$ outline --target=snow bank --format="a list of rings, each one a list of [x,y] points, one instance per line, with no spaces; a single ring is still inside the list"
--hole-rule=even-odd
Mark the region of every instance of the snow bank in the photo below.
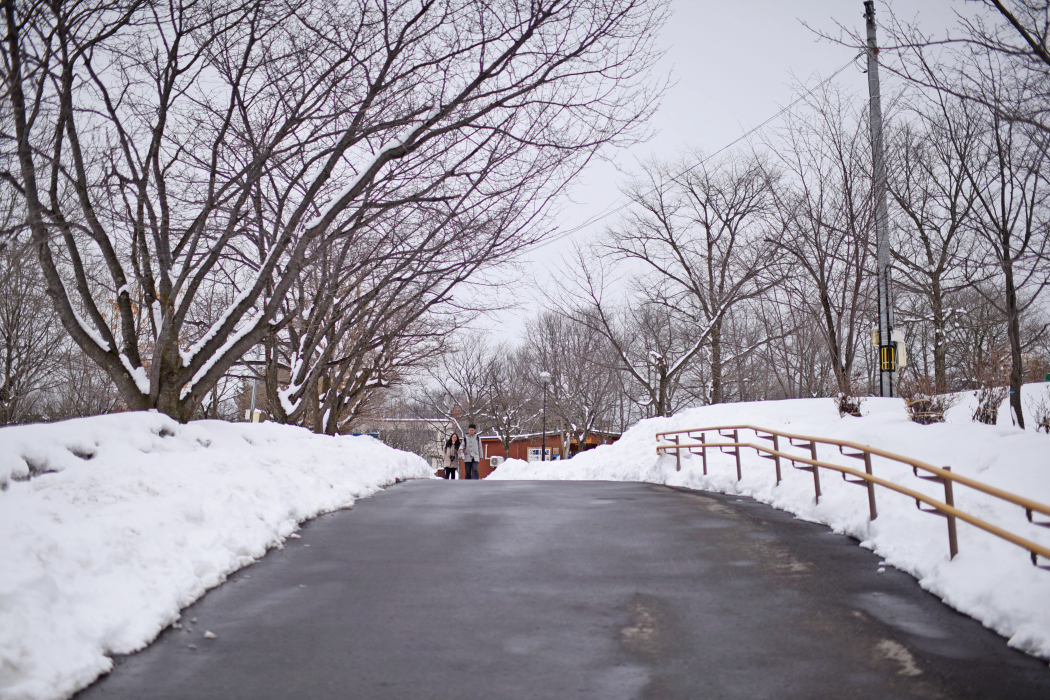
[[[520,469],[524,468],[528,468],[530,463],[524,460],[514,458],[510,458],[502,461],[499,467],[493,471],[493,472],[507,468],[515,472]],[[491,475],[487,478],[493,478]]]
[[[183,426],[158,413],[130,413],[0,429],[0,576],[0,698],[7,700],[44,700],[67,697],[112,667],[109,653],[129,653],[142,648],[179,617],[179,610],[292,534],[302,521],[328,511],[343,508],[397,480],[430,477],[431,468],[419,457],[392,449],[369,437],[328,437],[290,426],[202,421]]]
[[[812,474],[782,463],[783,481],[776,487],[773,462],[749,450],[742,451],[743,479],[737,483],[734,457],[709,451],[709,476],[703,476],[700,455],[682,459],[682,471],[676,472],[674,454],[657,458],[655,432],[722,425],[747,424],[789,432],[853,441],[916,458],[1050,505],[1050,435],[1011,428],[1007,411],[1000,410],[998,426],[975,425],[970,418],[974,400],[970,394],[947,414],[947,423],[923,426],[908,421],[902,400],[865,398],[862,418],[839,417],[831,398],[716,405],[689,410],[672,417],[646,420],[629,429],[616,444],[595,448],[566,461],[541,463],[506,462],[488,479],[552,479],[641,481],[749,496],[854,537],[893,566],[913,574],[924,588],[1008,638],[1011,646],[1050,659],[1050,572],[1033,567],[1028,552],[962,522],[958,522],[959,554],[949,561],[945,518],[919,512],[910,498],[876,487],[878,518],[870,522],[866,489],[846,483],[836,472],[821,471],[822,498],[815,504]],[[957,485],[954,500],[960,508],[1029,539],[1050,546],[1050,531],[1027,522],[1024,510]],[[908,467],[875,457],[874,474],[943,500],[943,486],[916,478]],[[858,461],[841,458],[835,449],[825,446],[818,453],[821,459],[857,468]],[[1043,393],[1047,384],[1026,385],[1024,394]],[[753,433],[743,432],[740,440],[757,443]],[[795,450],[805,457],[809,450]]]

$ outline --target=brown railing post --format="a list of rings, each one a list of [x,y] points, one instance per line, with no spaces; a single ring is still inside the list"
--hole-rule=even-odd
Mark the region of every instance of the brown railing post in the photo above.
[[[821,491],[819,477],[818,468],[814,463],[812,471],[814,479],[815,493],[815,500],[818,504],[821,495]],[[811,458],[815,463],[817,460],[817,449],[815,441],[811,440],[810,442],[811,454]]]
[[[708,473],[708,469],[706,450],[706,446],[701,446],[701,450],[703,467],[703,474],[705,477]],[[706,442],[706,433],[701,433],[700,441],[702,445]]]
[[[779,454],[774,454],[774,459],[776,475],[776,482],[778,486],[781,481],[781,466]],[[772,441],[774,451],[779,453],[778,435],[773,432]]]
[[[751,443],[746,444],[777,463],[778,484],[782,478],[779,455],[779,436],[785,437],[793,448],[810,449],[810,460],[793,453],[783,455],[796,469],[813,471],[815,494],[818,504],[821,493],[819,468],[840,472],[847,483],[867,485],[871,520],[878,518],[874,489],[876,485],[912,498],[920,511],[944,516],[948,523],[949,547],[952,560],[958,553],[957,523],[959,519],[1026,550],[1031,555],[1033,564],[1048,570],[1050,566],[1039,564],[1039,556],[1050,562],[1050,548],[1002,528],[955,507],[953,489],[955,481],[985,494],[1024,508],[1028,519],[1038,525],[1050,527],[1050,521],[1036,521],[1034,515],[1050,516],[1050,506],[963,476],[955,476],[949,467],[938,468],[924,462],[853,442],[826,439],[788,433],[778,433],[748,425],[737,425],[668,432],[672,434],[688,433],[688,437],[695,441],[694,433],[700,432],[699,442],[684,443],[679,436],[673,441],[677,456],[684,447],[693,454],[698,446],[702,454],[704,475],[708,475],[706,430],[715,430],[720,438],[729,438],[728,430],[732,430],[733,444],[717,441],[709,445],[723,451],[732,446],[736,459],[738,480],[742,479],[739,430],[753,430],[758,438],[772,441],[773,450]],[[945,494],[943,503],[928,495],[873,474],[872,461],[873,455],[911,466],[915,477],[930,481],[940,481],[944,484]],[[818,460],[817,443],[836,446],[844,457],[864,460],[865,471]],[[799,466],[799,461],[810,462],[804,466]],[[658,444],[657,451],[667,451]]]
[[[947,518],[950,555],[951,560],[957,555],[958,551],[956,520],[955,516],[951,514],[945,514]],[[952,483],[952,479],[944,478],[945,495],[945,503],[950,506],[954,507],[954,503]],[[949,466],[942,467],[947,471],[952,471]]]
[[[676,471],[681,471],[680,451],[681,447],[676,447],[675,451],[676,459]],[[675,435],[674,440],[675,446],[680,445],[680,435]]]
[[[875,484],[870,481],[867,484],[870,515],[870,520],[875,520],[877,517],[877,513],[875,495]],[[869,476],[873,475],[871,460],[871,454],[865,450],[864,453],[864,459],[865,471]]]
[[[738,479],[739,482],[742,478],[741,465],[741,452],[739,444],[738,430],[734,428],[733,435],[734,443],[737,443],[735,450],[736,467]]]

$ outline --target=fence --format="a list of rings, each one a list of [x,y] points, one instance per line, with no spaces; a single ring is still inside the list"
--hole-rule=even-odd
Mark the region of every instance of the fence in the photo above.
[[[1030,552],[1033,564],[1047,570],[1050,566],[1038,564],[1040,556],[1050,562],[1050,549],[956,508],[954,501],[954,485],[964,486],[1023,508],[1030,523],[1050,528],[1050,521],[1036,521],[1035,514],[1050,516],[1049,506],[952,472],[950,467],[937,467],[921,461],[853,442],[786,433],[749,425],[734,425],[672,431],[657,433],[656,439],[670,444],[657,444],[658,454],[675,451],[677,469],[681,470],[681,451],[702,455],[704,476],[708,474],[707,449],[714,449],[735,456],[737,480],[742,479],[741,448],[754,448],[759,455],[774,462],[777,485],[782,481],[781,460],[789,460],[794,468],[812,472],[816,501],[821,498],[820,469],[839,472],[845,482],[866,487],[871,520],[878,518],[875,486],[881,486],[914,499],[919,510],[945,517],[947,521],[950,557],[958,553],[957,520],[961,520],[1014,544]],[[916,478],[942,483],[945,495],[943,502],[922,493],[874,475],[872,469],[873,455],[910,466]],[[817,445],[835,446],[842,456],[863,461],[864,471],[818,459]],[[782,439],[786,439],[791,447],[809,450],[809,458],[780,450]],[[740,430],[754,432],[756,439],[770,442],[771,446],[740,441]],[[731,442],[709,442],[706,435],[712,432]],[[696,442],[682,442],[682,435]]]

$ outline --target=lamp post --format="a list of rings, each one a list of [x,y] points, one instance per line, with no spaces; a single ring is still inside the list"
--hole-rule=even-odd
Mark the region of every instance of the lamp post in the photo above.
[[[249,422],[256,423],[256,398],[257,392],[258,372],[256,368],[254,373],[252,394],[251,399],[251,406],[249,416]]]
[[[543,427],[541,447],[541,461],[546,461],[546,409],[547,387],[551,378],[551,373],[544,371],[538,375],[543,386],[543,414],[542,423]]]

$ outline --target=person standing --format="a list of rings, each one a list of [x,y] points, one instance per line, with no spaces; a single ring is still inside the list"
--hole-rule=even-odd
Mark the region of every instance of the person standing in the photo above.
[[[443,452],[443,461],[445,472],[444,479],[455,479],[458,466],[461,443],[457,433],[452,432],[445,444]]]
[[[479,479],[478,467],[481,454],[481,449],[480,438],[476,433],[476,425],[471,423],[468,427],[468,433],[464,438],[463,456],[464,464],[464,479]]]

